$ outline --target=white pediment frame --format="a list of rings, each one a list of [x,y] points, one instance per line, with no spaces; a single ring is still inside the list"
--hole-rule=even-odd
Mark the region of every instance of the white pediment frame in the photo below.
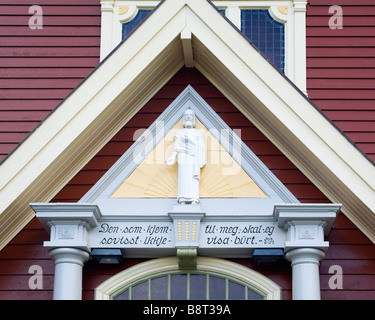
[[[264,215],[272,216],[274,205],[278,203],[299,203],[295,196],[286,188],[232,130],[193,88],[189,85],[166,109],[155,121],[93,187],[89,191],[78,203],[98,204],[103,215],[140,215],[144,214],[165,215],[176,202],[176,199],[166,198],[155,199],[124,198],[112,198],[110,197],[164,137],[173,126],[182,118],[184,111],[188,108],[193,109],[198,119],[220,143],[249,176],[262,190],[268,198],[201,198],[201,204],[207,215],[214,214],[227,215],[229,211],[241,215]]]

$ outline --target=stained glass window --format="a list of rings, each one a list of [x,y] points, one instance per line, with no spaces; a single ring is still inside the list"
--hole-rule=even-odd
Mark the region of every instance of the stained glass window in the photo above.
[[[285,68],[285,28],[284,24],[277,22],[272,18],[267,10],[241,10],[241,30],[246,37],[269,59],[271,63],[277,67],[283,72]]]

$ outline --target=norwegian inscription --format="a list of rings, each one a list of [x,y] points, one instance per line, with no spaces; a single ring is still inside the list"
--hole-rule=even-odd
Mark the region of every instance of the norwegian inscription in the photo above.
[[[110,222],[104,222],[99,225],[97,232],[93,236],[92,245],[99,247],[107,246],[120,247],[174,247],[173,238],[173,231],[171,223],[144,223],[140,222],[136,223],[126,222],[128,223],[116,222],[118,223]]]
[[[211,221],[202,221],[199,230],[198,246],[201,248],[245,248],[268,247],[283,247],[285,242],[285,231],[279,228],[275,222],[265,221],[267,222]],[[173,248],[176,246],[174,226],[172,221],[156,222],[134,221],[110,221],[100,223],[97,228],[90,230],[90,246],[98,248],[102,247],[135,248]]]
[[[247,223],[238,223],[228,222],[222,223],[218,222],[208,223],[206,222],[201,225],[200,247],[216,247],[220,246],[231,247],[273,247],[279,245],[279,228],[272,222],[265,222],[259,223],[255,222]]]

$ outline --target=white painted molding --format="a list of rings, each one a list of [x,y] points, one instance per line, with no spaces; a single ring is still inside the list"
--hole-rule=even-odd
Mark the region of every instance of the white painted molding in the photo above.
[[[101,0],[101,35],[100,54],[101,60],[109,54],[113,49],[112,45],[113,31],[112,24],[113,26],[113,14],[114,0]]]
[[[241,30],[241,10],[238,5],[228,5],[225,10],[225,14],[226,16],[233,24],[235,26],[239,29],[237,30]]]
[[[324,241],[324,236],[329,234],[338,213],[341,207],[341,204],[296,204],[288,205],[275,205],[274,212],[275,219],[278,221],[278,226],[287,231],[287,237],[284,250],[286,252],[298,248],[316,248],[325,251],[328,249],[329,245],[328,241]]]
[[[51,221],[60,222],[76,220],[82,221],[86,223],[88,229],[90,229],[97,226],[99,220],[102,216],[98,206],[91,204],[63,203],[31,203],[30,205],[36,213],[38,219],[42,224],[44,228],[48,231],[50,230],[49,222]]]
[[[185,28],[181,33],[181,38],[184,55],[185,62],[185,66],[188,68],[193,68],[194,66],[193,50],[192,43],[192,36],[191,31],[187,28]]]
[[[129,22],[135,18],[139,10],[137,6],[133,5],[129,5],[128,8],[129,8],[127,12],[123,14],[120,14],[119,12],[119,22],[122,24]]]
[[[92,228],[97,227],[101,214],[99,208],[95,205],[91,205],[70,203],[66,204],[54,203],[34,203],[30,205],[36,213],[37,217],[42,224],[46,231],[50,233],[50,241],[45,241],[43,246],[50,250],[56,248],[66,247],[82,249],[88,252],[92,249],[89,246],[88,231]]]
[[[278,5],[271,5],[269,8],[269,13],[273,19],[280,23],[284,24],[288,22],[288,15],[280,12],[279,7]],[[287,6],[286,6],[287,8],[289,7]]]
[[[294,44],[295,48],[294,53],[294,69],[295,75],[293,80],[300,90],[307,96],[306,61],[306,10],[307,0],[294,0],[293,4],[294,12]]]

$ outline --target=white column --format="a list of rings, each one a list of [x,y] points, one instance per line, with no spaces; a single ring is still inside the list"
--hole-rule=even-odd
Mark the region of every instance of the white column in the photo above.
[[[100,60],[102,60],[111,52],[112,48],[112,40],[113,32],[112,28],[113,22],[113,12],[114,0],[101,0],[101,33],[100,56]]]
[[[228,6],[226,10],[226,15],[229,20],[240,30],[241,30],[241,10],[238,6],[234,6]]]
[[[74,248],[56,248],[49,252],[50,257],[55,261],[55,270],[54,289],[53,300],[81,300],[82,296],[82,270],[84,263],[89,259],[89,253],[83,250]]]
[[[295,83],[301,91],[307,94],[306,83],[306,10],[307,0],[294,0],[294,36],[295,54],[294,58],[295,62],[294,72],[295,70]]]
[[[55,261],[54,300],[80,300],[82,296],[82,275],[84,262],[88,260],[91,249],[89,245],[89,230],[98,226],[98,221],[101,217],[101,213],[97,205],[88,204],[66,203],[32,203],[30,205],[35,212],[37,217],[44,227],[50,234],[50,241],[44,241],[44,247],[48,249],[50,257]]]
[[[284,251],[286,252],[286,258],[291,261],[292,271],[292,287],[294,300],[320,300],[320,285],[319,266],[320,260],[324,258],[325,253],[329,246],[328,242],[324,241],[324,237],[328,235],[338,212],[341,208],[341,204],[283,204],[274,206],[274,216],[278,222],[278,226],[287,231]]]
[[[292,288],[293,300],[320,300],[320,287],[319,266],[320,260],[324,258],[325,253],[322,250],[314,248],[299,248],[287,252],[286,257],[291,262],[292,270]]]

